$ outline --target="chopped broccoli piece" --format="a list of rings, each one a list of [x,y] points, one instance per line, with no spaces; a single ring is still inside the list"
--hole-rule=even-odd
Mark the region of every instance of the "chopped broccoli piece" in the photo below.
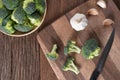
[[[36,11],[36,6],[34,1],[32,0],[25,0],[23,3],[23,7],[24,11],[28,14],[31,14]]]
[[[8,16],[7,17],[3,19],[2,24],[2,26],[5,26],[9,20],[12,20],[10,18],[12,17],[10,15]]]
[[[20,6],[15,9],[14,10],[11,16],[11,19],[17,23],[19,24],[23,24],[25,22],[26,18],[27,18],[25,13],[21,6]]]
[[[62,69],[64,71],[71,71],[75,73],[75,74],[79,74],[80,71],[79,70],[75,64],[74,63],[74,58],[71,57],[67,59]]]
[[[19,5],[20,1],[21,0],[2,0],[3,3],[7,9],[12,10],[13,10]]]
[[[8,18],[4,19],[7,21],[5,25],[4,23],[4,27],[3,25],[0,25],[0,29],[4,32],[9,33],[7,34],[11,34],[15,33],[15,29],[13,27],[13,21],[9,19],[8,21]]]
[[[74,45],[77,43],[74,41],[69,41],[67,42],[67,46],[65,46],[64,50],[64,54],[67,55],[73,53],[71,52],[75,52],[79,54],[81,51],[81,50],[78,46]]]
[[[4,8],[0,8],[0,24],[1,24],[4,18],[7,17],[8,13],[8,11]]]
[[[36,26],[39,26],[41,22],[42,19],[39,12],[36,11],[36,12],[32,14],[27,16],[31,23],[32,24]]]
[[[45,11],[45,0],[35,0],[36,6],[36,10],[37,8],[38,12],[39,10],[42,15]]]
[[[87,40],[85,44],[82,48],[82,55],[87,59],[92,59],[96,56],[98,56],[100,51],[100,47],[98,47],[98,44],[96,40],[94,39],[89,39],[91,40]]]
[[[56,53],[57,48],[57,44],[54,44],[52,49],[51,52],[47,53],[46,56],[48,58],[52,60],[56,60],[59,56],[57,52]]]
[[[18,24],[14,25],[14,27],[17,31],[24,32],[28,32],[32,30],[33,28],[33,26],[29,23],[27,22],[23,24]]]

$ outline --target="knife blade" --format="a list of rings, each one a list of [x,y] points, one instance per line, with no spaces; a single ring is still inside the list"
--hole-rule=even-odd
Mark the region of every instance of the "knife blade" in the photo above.
[[[114,39],[115,32],[115,28],[113,27],[112,26],[113,29],[108,41],[107,42],[106,46],[105,47],[99,60],[96,67],[91,76],[90,80],[97,80],[98,77],[102,70],[104,66],[108,55],[112,46]]]

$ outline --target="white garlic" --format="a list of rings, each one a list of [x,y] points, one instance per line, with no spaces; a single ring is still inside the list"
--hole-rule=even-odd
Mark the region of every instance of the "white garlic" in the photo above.
[[[70,20],[71,27],[75,30],[78,31],[83,30],[87,27],[88,23],[88,21],[85,15],[84,14],[76,13]]]
[[[99,0],[97,3],[97,5],[101,7],[102,8],[106,8],[106,2],[103,0]]]
[[[88,10],[87,14],[90,15],[98,15],[99,14],[97,9],[93,8],[92,8]]]
[[[115,23],[114,22],[114,21],[110,19],[105,19],[103,22],[104,27],[105,26],[108,26]]]

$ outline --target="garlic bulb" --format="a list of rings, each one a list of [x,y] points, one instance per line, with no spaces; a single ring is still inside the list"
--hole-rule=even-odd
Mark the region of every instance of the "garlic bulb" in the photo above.
[[[106,2],[103,0],[99,0],[97,3],[97,5],[101,7],[102,8],[106,8]]]
[[[98,15],[99,14],[97,9],[93,8],[92,8],[88,10],[87,14],[90,15]]]
[[[88,21],[85,15],[84,14],[76,13],[70,20],[71,27],[75,30],[77,31],[84,30],[88,24]]]
[[[114,22],[114,21],[110,19],[105,19],[103,22],[104,27],[105,26],[108,26],[115,23]]]

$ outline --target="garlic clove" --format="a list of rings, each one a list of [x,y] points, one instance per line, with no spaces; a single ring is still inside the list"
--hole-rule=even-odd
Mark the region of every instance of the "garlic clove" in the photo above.
[[[99,13],[97,9],[93,8],[92,8],[88,10],[87,14],[92,15],[98,15]]]
[[[106,7],[106,2],[103,0],[99,0],[97,3],[97,5],[101,7],[102,8],[106,8],[107,6]]]
[[[87,27],[88,23],[88,21],[85,15],[84,14],[76,13],[70,20],[71,27],[75,30],[78,31],[83,30]]]
[[[103,22],[104,27],[105,26],[108,26],[115,23],[114,22],[114,21],[110,19],[105,19]]]

